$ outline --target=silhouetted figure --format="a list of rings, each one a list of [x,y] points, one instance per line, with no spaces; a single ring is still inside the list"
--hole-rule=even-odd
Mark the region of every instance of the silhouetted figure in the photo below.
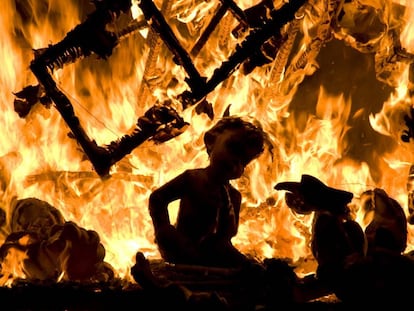
[[[241,177],[246,166],[263,152],[264,148],[265,135],[260,126],[254,124],[239,117],[225,117],[204,134],[204,141],[210,162],[207,167],[187,170],[153,192],[149,199],[149,209],[154,227],[156,240],[162,257],[168,262],[216,266],[228,266],[233,267],[243,265],[248,259],[232,245],[231,240],[237,233],[239,222],[239,214],[242,196],[240,192],[231,185],[229,181]],[[180,204],[176,224],[172,225],[169,218],[168,205],[175,200],[180,200]]]

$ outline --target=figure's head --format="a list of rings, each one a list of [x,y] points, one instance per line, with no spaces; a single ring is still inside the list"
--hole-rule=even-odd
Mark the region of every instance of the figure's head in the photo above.
[[[264,150],[265,134],[260,125],[256,125],[249,121],[247,121],[240,117],[224,117],[217,122],[212,128],[205,133],[204,140],[207,152],[210,158],[210,166],[216,169],[223,174],[224,178],[231,179],[239,178],[242,174],[246,165],[259,156]]]

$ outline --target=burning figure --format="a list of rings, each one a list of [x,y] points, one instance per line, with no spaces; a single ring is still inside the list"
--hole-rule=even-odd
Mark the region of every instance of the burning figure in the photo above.
[[[246,262],[247,258],[232,245],[231,240],[237,233],[238,229],[241,200],[241,193],[231,185],[229,181],[241,177],[246,166],[263,152],[264,148],[265,134],[261,127],[237,117],[223,117],[216,125],[205,133],[204,141],[210,162],[207,167],[187,170],[153,192],[149,199],[149,210],[154,226],[156,241],[163,259],[175,263],[186,263],[213,266],[238,266]],[[171,224],[168,211],[168,204],[176,200],[180,200],[180,206],[175,227]]]
[[[364,230],[351,216],[349,204],[354,194],[327,186],[311,175],[303,175],[301,182],[280,182],[274,188],[278,190],[288,190],[285,197],[288,207],[300,214],[308,214],[314,211],[311,246],[313,254],[318,263],[316,274],[317,278],[341,300],[352,303],[368,302],[370,305],[388,302],[405,302],[410,296],[405,284],[414,277],[414,263],[412,253],[404,254],[407,243],[407,221],[402,207],[383,190],[378,188],[366,191],[360,197],[364,214]]]
[[[314,256],[318,263],[317,276],[321,281],[326,282],[331,286],[334,286],[347,260],[355,256],[364,256],[365,244],[364,232],[358,223],[352,219],[348,205],[353,197],[352,193],[329,187],[313,176],[303,174],[301,182],[284,182],[278,183],[275,187],[276,190],[287,190],[286,196],[286,202],[289,208],[300,214],[308,214],[314,212],[312,231],[311,249]]]
[[[48,203],[36,198],[26,198],[14,201],[10,222],[10,233],[0,248],[0,261],[2,278],[8,278],[9,266],[21,264],[25,278],[29,280],[55,281],[59,279],[71,281],[86,281],[110,279],[115,276],[111,266],[104,261],[105,249],[101,242],[98,234],[92,230],[87,230],[70,221],[65,220],[60,211]],[[20,262],[13,262],[18,253],[22,253]]]

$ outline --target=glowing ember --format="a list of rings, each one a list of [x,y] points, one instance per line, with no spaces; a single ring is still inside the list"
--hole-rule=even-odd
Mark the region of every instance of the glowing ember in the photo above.
[[[235,185],[243,194],[242,224],[234,244],[243,251],[259,257],[286,257],[298,264],[298,273],[314,272],[315,264],[309,246],[311,215],[295,215],[286,207],[283,194],[272,189],[278,181],[299,180],[303,173],[316,176],[328,185],[354,193],[355,207],[361,193],[368,189],[381,188],[398,201],[408,214],[406,184],[410,166],[414,163],[413,142],[403,142],[400,137],[405,129],[404,118],[412,106],[413,76],[412,16],[414,9],[410,1],[379,0],[347,2],[340,16],[339,1],[313,0],[301,8],[295,19],[282,28],[282,43],[275,58],[245,74],[236,70],[205,97],[215,110],[213,120],[205,113],[198,114],[195,106],[184,108],[178,96],[188,89],[185,70],[175,63],[171,53],[156,34],[145,26],[123,39],[106,60],[92,55],[54,72],[53,76],[60,89],[70,100],[85,130],[100,146],[108,144],[131,130],[142,115],[156,103],[168,101],[189,125],[182,134],[163,143],[145,142],[111,167],[111,178],[103,179],[97,174],[57,110],[44,104],[35,104],[25,118],[20,118],[13,107],[14,93],[38,82],[28,67],[34,51],[58,42],[95,9],[91,3],[80,4],[76,1],[33,0],[29,1],[7,0],[2,2],[0,59],[3,67],[0,73],[3,136],[0,151],[0,179],[2,207],[8,214],[12,199],[34,197],[48,202],[60,211],[66,219],[98,233],[106,250],[105,261],[110,263],[121,277],[128,278],[136,251],[142,251],[150,258],[159,257],[148,212],[147,200],[151,191],[186,169],[204,166],[208,162],[202,139],[203,133],[230,107],[230,114],[252,116],[261,121],[270,138],[270,146],[260,158],[248,167],[245,174]],[[218,2],[184,1],[155,1],[184,48],[190,51],[215,13]],[[236,39],[230,32],[241,24],[231,12],[227,12],[193,60],[196,68],[203,76],[210,77],[221,64],[229,58],[246,37],[243,33]],[[108,25],[115,32],[136,19],[143,20],[143,15],[135,1],[132,11]],[[11,261],[20,262],[25,255],[17,252],[8,256],[2,267],[15,276],[21,276],[22,272]],[[413,232],[409,226],[407,251],[413,248]],[[259,2],[244,1],[237,4],[244,10]],[[3,241],[9,233],[7,228],[1,231]],[[274,7],[279,9],[284,1],[274,1]],[[356,26],[362,19],[364,27]]]

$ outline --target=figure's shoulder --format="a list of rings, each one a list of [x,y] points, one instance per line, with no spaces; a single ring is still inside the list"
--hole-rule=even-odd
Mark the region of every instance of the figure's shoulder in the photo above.
[[[197,169],[187,169],[181,174],[187,178],[193,179],[197,179],[201,178],[205,176],[205,169],[199,168],[195,168]]]

